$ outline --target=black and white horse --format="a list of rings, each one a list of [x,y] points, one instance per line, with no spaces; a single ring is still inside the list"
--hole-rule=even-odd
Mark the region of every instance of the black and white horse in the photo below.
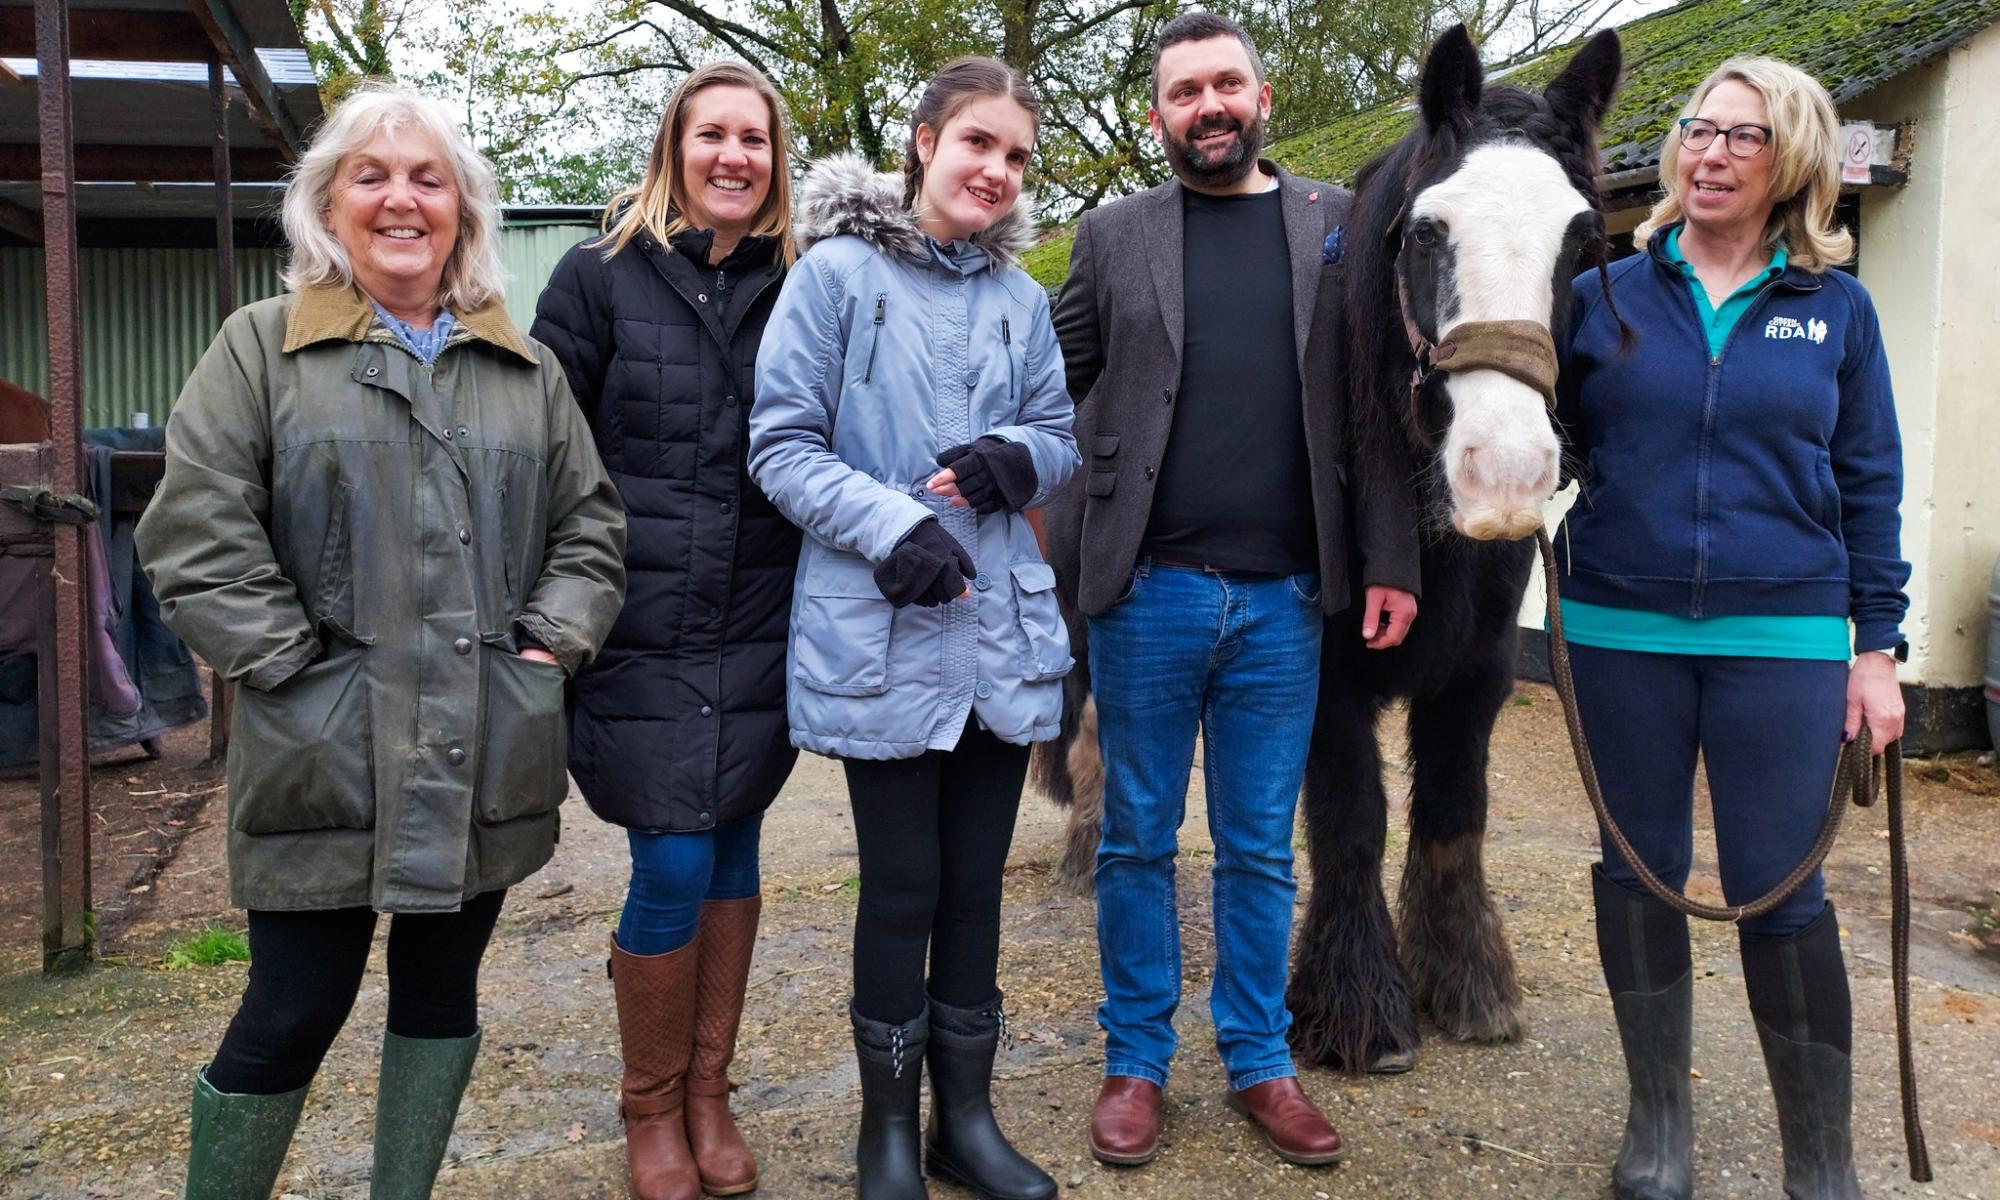
[[[1405,1069],[1414,1059],[1419,1008],[1447,1035],[1475,1041],[1511,1040],[1523,1030],[1522,1001],[1510,947],[1484,881],[1487,745],[1496,716],[1513,688],[1520,605],[1533,561],[1532,535],[1559,480],[1560,448],[1544,394],[1514,373],[1489,369],[1428,371],[1427,352],[1463,328],[1497,324],[1559,332],[1575,272],[1605,255],[1595,136],[1622,69],[1618,39],[1608,31],[1593,37],[1540,95],[1485,82],[1475,48],[1461,26],[1438,40],[1423,69],[1417,127],[1360,174],[1344,241],[1347,297],[1343,319],[1355,468],[1411,492],[1421,518],[1423,592],[1418,620],[1402,647],[1370,652],[1355,635],[1360,599],[1326,629],[1319,704],[1304,788],[1312,883],[1310,907],[1297,938],[1288,1001],[1298,1057],[1352,1071]],[[1102,796],[1087,678],[1071,680],[1075,735],[1040,750],[1036,777],[1046,792],[1073,805],[1064,880],[1087,888]],[[1375,727],[1384,707],[1407,699],[1411,793],[1407,858],[1393,927],[1381,880],[1389,812]]]

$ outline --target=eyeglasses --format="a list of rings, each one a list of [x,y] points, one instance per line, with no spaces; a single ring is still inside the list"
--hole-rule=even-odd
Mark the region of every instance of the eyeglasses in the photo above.
[[[1727,148],[1734,157],[1752,158],[1764,151],[1770,143],[1772,136],[1771,127],[1755,124],[1742,124],[1727,128],[1719,127],[1715,122],[1702,118],[1680,118],[1680,143],[1688,149],[1699,152],[1706,150],[1718,135],[1724,137]]]

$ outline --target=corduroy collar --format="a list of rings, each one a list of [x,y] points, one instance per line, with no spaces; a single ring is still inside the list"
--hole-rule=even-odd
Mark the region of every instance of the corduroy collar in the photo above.
[[[286,354],[325,340],[364,341],[377,320],[372,303],[356,287],[325,286],[301,290],[288,319],[282,351]],[[501,300],[497,297],[469,312],[453,314],[459,327],[470,335],[516,355],[534,366],[539,361],[509,317]]]

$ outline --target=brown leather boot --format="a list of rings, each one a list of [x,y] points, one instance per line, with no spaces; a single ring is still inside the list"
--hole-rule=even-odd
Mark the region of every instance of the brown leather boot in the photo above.
[[[1162,1088],[1148,1080],[1125,1076],[1110,1076],[1105,1079],[1093,1108],[1091,1120],[1091,1144],[1093,1156],[1100,1162],[1120,1166],[1137,1166],[1150,1162],[1158,1154]]]
[[[712,1196],[725,1197],[751,1192],[758,1185],[757,1161],[737,1129],[730,1110],[728,1067],[733,1059],[762,900],[754,897],[705,903],[701,908],[693,1057],[688,1076],[685,1126],[703,1189]]]
[[[1306,1094],[1295,1075],[1270,1080],[1239,1091],[1228,1091],[1224,1100],[1231,1109],[1256,1123],[1280,1158],[1295,1165],[1312,1166],[1331,1164],[1342,1156],[1341,1136]]]
[[[608,967],[613,981],[624,1061],[620,1111],[625,1127],[630,1188],[634,1200],[701,1200],[701,1181],[684,1129],[685,1087],[692,1050],[699,939],[664,955],[632,956],[619,947],[613,936]]]

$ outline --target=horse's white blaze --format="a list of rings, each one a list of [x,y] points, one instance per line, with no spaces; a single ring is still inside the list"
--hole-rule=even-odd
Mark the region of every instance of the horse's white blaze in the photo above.
[[[1452,175],[1417,195],[1411,215],[1438,218],[1448,227],[1455,270],[1452,296],[1441,297],[1438,335],[1466,321],[1528,320],[1546,326],[1553,308],[1556,265],[1571,221],[1589,207],[1558,164],[1544,152],[1526,145],[1501,143],[1474,149]],[[1454,410],[1442,453],[1454,502],[1453,525],[1475,538],[1520,538],[1541,526],[1541,502],[1553,493],[1558,477],[1559,448],[1538,393],[1500,372],[1482,370],[1447,375],[1445,386]]]

